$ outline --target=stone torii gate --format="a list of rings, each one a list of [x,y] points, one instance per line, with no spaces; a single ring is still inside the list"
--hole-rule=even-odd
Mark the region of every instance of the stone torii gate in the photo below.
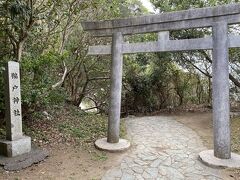
[[[102,150],[115,151],[120,151],[129,147],[130,143],[125,140],[119,139],[120,114],[121,106],[122,69],[124,54],[148,52],[167,52],[197,50],[212,50],[213,60],[213,78],[212,82],[213,86],[213,120],[214,142],[214,150],[205,151],[200,153],[200,159],[208,165],[217,166],[240,167],[240,156],[231,152],[230,122],[229,83],[229,48],[240,47],[240,36],[228,34],[228,25],[240,23],[240,4],[231,4],[229,5],[220,6],[209,8],[195,9],[183,11],[136,17],[125,19],[110,20],[97,22],[82,22],[82,26],[85,31],[89,31],[93,36],[100,37],[112,37],[112,46],[108,45],[92,46],[89,47],[89,55],[112,55],[111,72],[111,87],[110,104],[108,126],[108,136],[107,138],[96,141],[95,145]],[[204,27],[212,27],[212,37],[208,37],[195,39],[169,40],[169,31],[194,28],[202,28]],[[139,33],[158,33],[158,41],[154,42],[136,43],[128,43],[124,42],[123,35],[141,34]]]

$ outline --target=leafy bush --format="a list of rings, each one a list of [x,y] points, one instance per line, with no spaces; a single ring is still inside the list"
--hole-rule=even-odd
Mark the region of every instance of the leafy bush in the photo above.
[[[61,65],[61,61],[63,57],[58,54],[54,52],[50,52],[36,58],[29,57],[25,58],[21,65],[22,73],[22,100],[23,106],[27,108],[31,107],[33,109],[48,105],[55,104],[63,103],[66,96],[62,88],[52,89],[52,85],[58,81],[59,76],[57,73],[58,67],[59,69]]]
[[[0,121],[3,116],[5,108],[5,106],[4,101],[5,103],[4,96],[5,92],[4,87],[5,89],[4,80],[4,75],[5,65],[6,61],[5,60],[1,60],[0,63]]]
[[[0,70],[0,114],[3,113],[4,109],[5,109],[4,102],[4,85],[3,74],[3,70]]]

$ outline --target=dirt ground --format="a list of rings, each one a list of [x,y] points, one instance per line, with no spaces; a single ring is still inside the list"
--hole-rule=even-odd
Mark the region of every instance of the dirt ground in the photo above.
[[[47,179],[51,180],[60,179],[66,179],[89,180],[96,180],[100,179],[105,172],[112,167],[118,165],[121,161],[125,154],[119,154],[104,153],[97,151],[93,148],[87,151],[79,147],[74,147],[67,144],[62,144],[55,147],[49,147],[48,150],[50,154],[49,158],[39,164],[33,166],[19,172],[7,172],[1,169],[0,170],[0,179],[7,180],[7,179],[12,180],[28,179],[32,180]],[[213,138],[211,117],[211,113],[186,113],[178,115],[174,115],[174,118],[179,122],[184,124],[190,128],[197,132],[202,139],[205,146],[209,149],[213,147]],[[240,177],[237,171],[230,170],[226,170],[227,176],[233,179],[240,180]]]
[[[56,148],[49,149],[50,156],[45,161],[26,169],[19,172],[7,172],[1,169],[0,172],[0,180],[27,180],[25,179],[33,180],[59,180],[63,179],[90,180],[96,180],[100,179],[107,170],[116,165],[120,163],[121,160],[124,155],[123,153],[112,154],[108,153],[100,153],[96,154],[94,149],[94,153],[90,153],[85,150],[79,148],[73,147],[69,147],[66,145],[62,145]]]
[[[213,139],[212,122],[211,113],[183,113],[185,114],[175,115],[174,117],[178,122],[182,123],[196,132],[201,138],[204,144],[207,148],[213,148]]]

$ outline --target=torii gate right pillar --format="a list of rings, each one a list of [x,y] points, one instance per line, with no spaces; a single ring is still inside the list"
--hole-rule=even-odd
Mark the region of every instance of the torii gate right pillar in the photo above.
[[[240,166],[240,156],[234,153],[231,153],[231,144],[230,121],[230,112],[229,89],[229,45],[228,26],[227,22],[220,22],[213,23],[213,53],[212,51],[213,58],[213,62],[212,66],[213,76],[212,83],[213,87],[213,121],[214,143],[214,150],[209,150],[201,152],[199,156],[202,161],[209,166],[214,167],[228,167],[232,168]]]
[[[231,159],[231,152],[230,121],[230,113],[229,90],[229,52],[228,24],[225,22],[218,22],[213,25],[213,66],[212,64],[213,70],[213,78],[212,83],[213,87],[213,119],[214,141],[214,156],[223,159]]]

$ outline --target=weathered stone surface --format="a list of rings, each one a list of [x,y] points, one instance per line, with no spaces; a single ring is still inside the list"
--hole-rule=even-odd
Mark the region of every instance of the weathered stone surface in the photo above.
[[[134,176],[131,174],[124,172],[122,177],[121,180],[135,180],[135,176]]]
[[[219,22],[214,24],[213,29],[213,40],[214,44],[213,53],[213,79],[212,83],[213,101],[213,120],[214,142],[214,155],[219,158],[225,159],[229,159],[231,156],[231,152],[230,121],[230,113],[229,90],[229,66],[228,68],[229,60],[229,53],[228,46],[229,42],[228,35],[228,24],[225,22]]]
[[[156,168],[148,168],[144,171],[143,176],[143,178],[147,178],[145,179],[150,178],[157,178],[158,176],[158,169]]]
[[[159,166],[162,161],[161,159],[156,159],[158,160],[153,161],[150,166],[151,167],[153,167],[154,168]]]
[[[6,139],[10,141],[16,140],[22,137],[22,120],[21,99],[20,78],[20,74],[19,63],[11,61],[10,60],[7,64],[6,68],[5,77],[5,82],[6,84],[5,89],[6,95],[5,93],[6,119],[6,131],[7,135]]]
[[[0,140],[0,154],[9,157],[13,157],[27,153],[31,151],[31,138],[26,136],[23,136],[23,137],[17,140],[10,141],[4,140]]]
[[[207,165],[214,168],[240,168],[240,155],[233,153],[231,153],[231,158],[229,159],[221,159],[214,156],[214,154],[213,150],[206,150],[208,151],[204,151],[199,154],[199,157],[202,162]]]
[[[135,166],[133,167],[132,168],[132,169],[135,173],[140,174],[144,173],[143,172],[143,168],[140,166]]]
[[[8,171],[17,171],[28,167],[34,164],[39,163],[39,162],[44,160],[48,155],[48,152],[43,150],[35,149],[30,152],[19,156],[13,157],[8,157],[0,156],[0,165],[3,166],[4,169]]]
[[[94,22],[82,22],[83,30],[90,31],[93,35],[98,36],[111,36],[115,32],[121,32],[124,34],[145,33],[148,32],[156,32],[175,29],[186,29],[200,27],[206,27],[211,26],[213,22],[217,20],[224,21],[224,20],[228,22],[228,24],[234,23],[238,23],[239,21],[240,8],[240,4],[232,4],[228,5],[220,6],[208,8],[194,9],[183,11],[178,12],[162,13],[155,15],[136,17],[125,19],[110,20],[106,21]]]
[[[108,170],[102,179],[109,179],[113,180],[119,178],[120,172],[122,172],[121,179],[131,179],[138,180],[145,179],[154,180],[158,179],[162,180],[189,179],[200,179],[209,180],[213,179],[218,180],[225,178],[221,178],[221,170],[217,169],[212,169],[202,164],[198,159],[198,154],[202,149],[206,149],[203,145],[198,135],[192,130],[177,122],[173,119],[169,117],[146,117],[142,118],[127,119],[126,122],[128,130],[128,133],[134,145],[131,150],[127,152],[120,165]],[[183,146],[178,146],[180,141]]]
[[[173,52],[177,51],[196,50],[205,50],[212,49],[213,45],[212,44],[212,38],[199,38],[197,39],[177,40],[161,41],[163,40],[153,42],[135,43],[123,43],[122,47],[123,47],[122,53],[125,54],[139,53],[160,52],[169,52],[169,51]],[[99,46],[90,46],[89,48],[88,55],[108,55],[112,53],[111,50],[111,46],[107,45],[106,46],[102,45],[97,45]],[[239,41],[234,40],[232,44],[233,46],[240,45]]]
[[[168,179],[177,179],[181,180],[181,179],[183,180],[185,178],[183,174],[179,172],[179,170],[175,168],[163,166],[162,165],[159,169],[160,173],[165,174],[165,175],[167,178]]]
[[[102,138],[104,139],[100,139],[95,142],[95,147],[100,150],[111,152],[122,152],[128,150],[130,147],[130,143],[129,141],[124,139],[120,139],[118,143],[109,143],[107,142],[107,138]]]
[[[9,61],[6,66],[5,79],[5,89],[6,95],[5,93],[6,119],[6,140],[0,140],[0,155],[3,155],[9,157],[13,157],[27,153],[31,151],[31,138],[26,136],[23,136],[22,129],[22,120],[21,99],[20,78],[20,74],[19,63],[11,61]]]
[[[110,101],[110,105],[108,121],[108,134],[107,141],[110,143],[118,143],[119,139],[120,121],[121,101],[122,78],[123,57],[122,51],[122,47],[123,37],[121,33],[116,33],[113,35],[112,50],[111,73],[111,84]]]

